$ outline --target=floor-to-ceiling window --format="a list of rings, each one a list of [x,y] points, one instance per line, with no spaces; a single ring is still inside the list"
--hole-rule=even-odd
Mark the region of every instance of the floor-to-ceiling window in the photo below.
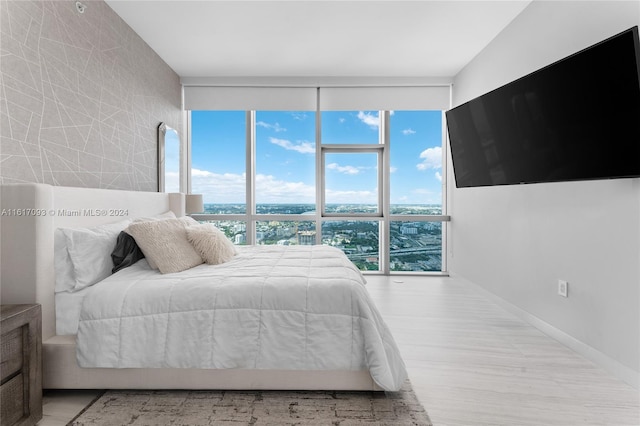
[[[390,271],[435,271],[444,269],[443,258],[443,229],[441,221],[433,221],[432,218],[442,218],[444,205],[443,182],[444,167],[442,111],[394,111],[389,118],[390,171],[389,252]]]
[[[361,270],[384,273],[405,272],[446,272],[444,235],[447,219],[444,198],[443,110],[398,110],[334,109],[318,110],[189,110],[191,169],[190,183],[191,192],[204,194],[205,212],[196,219],[215,223],[236,244],[325,244],[340,248]]]
[[[191,111],[189,115],[191,167],[190,183],[193,193],[203,194],[205,213],[212,215],[206,220],[215,224],[236,244],[246,244],[247,214],[247,205],[246,198],[247,186],[246,161],[247,155],[246,136],[248,121],[245,111]]]

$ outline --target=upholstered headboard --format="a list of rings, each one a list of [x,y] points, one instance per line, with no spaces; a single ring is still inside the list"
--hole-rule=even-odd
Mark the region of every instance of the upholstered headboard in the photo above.
[[[171,210],[178,216],[183,216],[185,212],[184,194],[128,191],[54,186],[43,184],[4,184],[0,188],[0,209],[2,213],[0,225],[1,244],[0,249],[1,266],[0,273],[0,298],[2,304],[37,303],[42,305],[43,340],[55,335],[55,312],[54,297],[55,283],[54,260],[54,231],[59,228],[89,227],[136,217],[156,215]]]

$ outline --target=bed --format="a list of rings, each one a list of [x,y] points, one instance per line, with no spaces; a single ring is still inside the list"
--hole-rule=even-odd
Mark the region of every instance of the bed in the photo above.
[[[38,303],[42,305],[43,388],[48,389],[211,389],[398,390],[406,378],[406,370],[392,336],[369,297],[362,276],[340,251],[325,246],[277,247],[241,247],[233,260],[219,265],[201,264],[180,272],[161,274],[144,259],[78,291],[62,292],[56,290],[55,239],[61,228],[81,230],[142,217],[154,217],[170,211],[179,218],[184,216],[184,195],[52,186],[43,184],[9,184],[2,186],[1,200],[2,218],[2,303]],[[182,328],[172,328],[179,321]],[[153,296],[149,302],[149,287]]]

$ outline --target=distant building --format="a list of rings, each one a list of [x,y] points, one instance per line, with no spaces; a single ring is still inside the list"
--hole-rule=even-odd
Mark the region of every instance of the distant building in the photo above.
[[[427,222],[423,224],[423,228],[427,230],[438,230],[441,225],[440,223],[428,222]]]
[[[418,234],[418,229],[414,227],[404,226],[403,225],[400,229],[401,234],[406,235],[414,235]]]
[[[298,244],[301,245],[313,245],[315,244],[316,236],[316,232],[314,231],[299,231],[297,235],[298,237]]]
[[[276,230],[276,235],[279,237],[287,236],[291,234],[291,229],[288,227],[278,227]]]
[[[234,238],[234,244],[237,245],[241,245],[246,243],[246,238],[245,234],[236,234]]]

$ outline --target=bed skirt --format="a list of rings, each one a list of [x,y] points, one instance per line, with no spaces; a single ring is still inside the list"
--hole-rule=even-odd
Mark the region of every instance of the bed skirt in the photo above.
[[[82,368],[77,365],[75,336],[54,336],[43,343],[43,389],[169,389],[220,390],[336,390],[381,391],[380,387],[376,385],[368,370],[354,371],[256,370],[242,369],[185,369],[177,368],[165,369],[159,368],[143,369]]]

